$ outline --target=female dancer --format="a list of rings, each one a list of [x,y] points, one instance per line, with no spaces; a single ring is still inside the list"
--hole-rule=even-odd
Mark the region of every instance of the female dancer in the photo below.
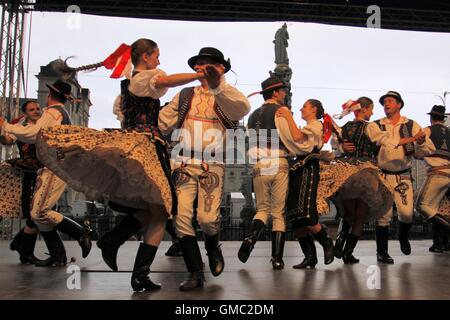
[[[106,197],[114,209],[128,213],[127,217],[109,233],[99,240],[98,245],[102,250],[102,255],[105,261],[113,270],[117,270],[116,256],[120,245],[127,240],[130,235],[143,227],[145,231],[144,242],[140,244],[133,270],[131,285],[134,291],[158,289],[162,286],[151,281],[148,275],[158,247],[164,234],[167,218],[175,207],[175,195],[170,178],[170,164],[164,140],[158,128],[157,120],[160,107],[159,99],[167,92],[167,88],[182,85],[204,77],[202,72],[167,75],[158,68],[160,50],[154,41],[147,39],[139,39],[131,45],[131,58],[134,69],[131,79],[122,80],[120,98],[116,99],[115,110],[121,120],[124,131],[101,132],[91,129],[72,126],[61,127],[43,131],[37,144],[38,155],[42,155],[41,161],[76,190],[83,192],[91,199]]]

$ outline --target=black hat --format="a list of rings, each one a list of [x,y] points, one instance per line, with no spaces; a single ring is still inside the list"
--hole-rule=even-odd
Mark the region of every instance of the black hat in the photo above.
[[[68,100],[72,100],[76,99],[71,95],[71,85],[61,80],[57,80],[57,81],[52,84],[53,85],[46,84],[47,87],[54,93],[55,93],[65,100],[70,99]]]
[[[259,92],[262,94],[265,92],[270,91],[281,88],[286,87],[287,87],[279,78],[275,76],[272,76],[268,78],[261,83],[261,87],[262,91]]]
[[[394,91],[388,91],[386,94],[380,97],[379,101],[381,105],[384,105],[384,99],[387,97],[391,97],[395,99],[400,103],[401,103],[401,109],[404,105],[404,102],[401,97],[401,96],[398,92]]]
[[[261,83],[261,91],[254,92],[248,95],[247,98],[248,98],[257,94],[263,94],[266,92],[275,90],[281,88],[287,88],[287,85],[281,81],[278,77],[274,76],[271,76],[265,80]]]
[[[211,47],[205,47],[201,49],[200,48],[199,54],[190,58],[188,61],[188,65],[193,69],[198,59],[204,57],[211,58],[217,63],[218,63],[222,64],[225,68],[225,73],[229,71],[231,67],[230,59],[225,60],[224,57],[223,53],[219,50],[215,48]]]
[[[450,113],[445,113],[446,109],[445,106],[441,105],[434,105],[429,113],[426,114],[430,115],[434,115],[446,118]]]

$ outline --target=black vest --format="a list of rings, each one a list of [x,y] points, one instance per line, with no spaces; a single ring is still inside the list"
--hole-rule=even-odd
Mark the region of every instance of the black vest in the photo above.
[[[131,130],[146,131],[156,129],[158,125],[158,116],[160,108],[160,100],[149,97],[139,97],[131,93],[128,89],[130,82],[129,78],[121,81],[121,111],[124,116],[123,129]]]
[[[436,124],[429,127],[431,132],[430,138],[432,141],[436,148],[434,155],[439,156],[445,157],[450,159],[450,153],[449,149],[450,145],[450,129],[443,125],[439,124]]]
[[[69,115],[65,109],[63,105],[55,105],[47,108],[48,110],[50,109],[54,109],[59,111],[63,117],[61,124],[62,125],[71,125],[71,120]]]
[[[403,138],[413,137],[412,131],[414,122],[410,119],[409,118],[406,124],[401,124],[400,129],[400,137]],[[409,156],[414,154],[414,143],[407,143],[402,146],[404,150],[405,156]],[[381,124],[381,120],[376,120],[375,123],[379,126],[382,131],[386,131],[386,129],[385,125]],[[378,147],[377,152],[376,150],[375,155],[378,155],[380,147]]]
[[[262,145],[271,148],[272,138],[272,130],[276,130],[275,119],[275,115],[278,109],[284,106],[271,103],[268,104],[264,104],[259,108],[254,111],[250,116],[247,125],[249,129],[256,129],[256,137],[252,137],[250,134],[250,140],[257,139],[257,146]],[[277,134],[280,149],[285,148],[281,140]]]

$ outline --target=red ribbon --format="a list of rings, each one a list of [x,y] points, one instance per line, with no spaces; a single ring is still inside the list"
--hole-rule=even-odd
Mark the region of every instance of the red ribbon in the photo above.
[[[323,137],[322,141],[324,144],[328,142],[332,134],[333,130],[333,121],[329,114],[325,113],[324,115],[323,122]]]

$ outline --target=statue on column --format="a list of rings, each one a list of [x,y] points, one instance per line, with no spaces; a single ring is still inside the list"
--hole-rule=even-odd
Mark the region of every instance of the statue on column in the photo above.
[[[289,66],[289,61],[287,51],[289,35],[287,29],[287,25],[285,22],[282,27],[277,30],[275,35],[275,39],[273,42],[275,46],[275,60],[276,66],[274,71],[269,71],[270,76],[277,76],[288,88],[285,100],[285,105],[291,108],[292,95],[291,90],[291,85],[290,81],[292,77],[292,70]]]
[[[287,30],[287,25],[285,22],[282,27],[278,29],[275,35],[275,39],[273,42],[275,45],[275,63],[278,65],[288,65],[289,61],[287,53],[289,34]]]

